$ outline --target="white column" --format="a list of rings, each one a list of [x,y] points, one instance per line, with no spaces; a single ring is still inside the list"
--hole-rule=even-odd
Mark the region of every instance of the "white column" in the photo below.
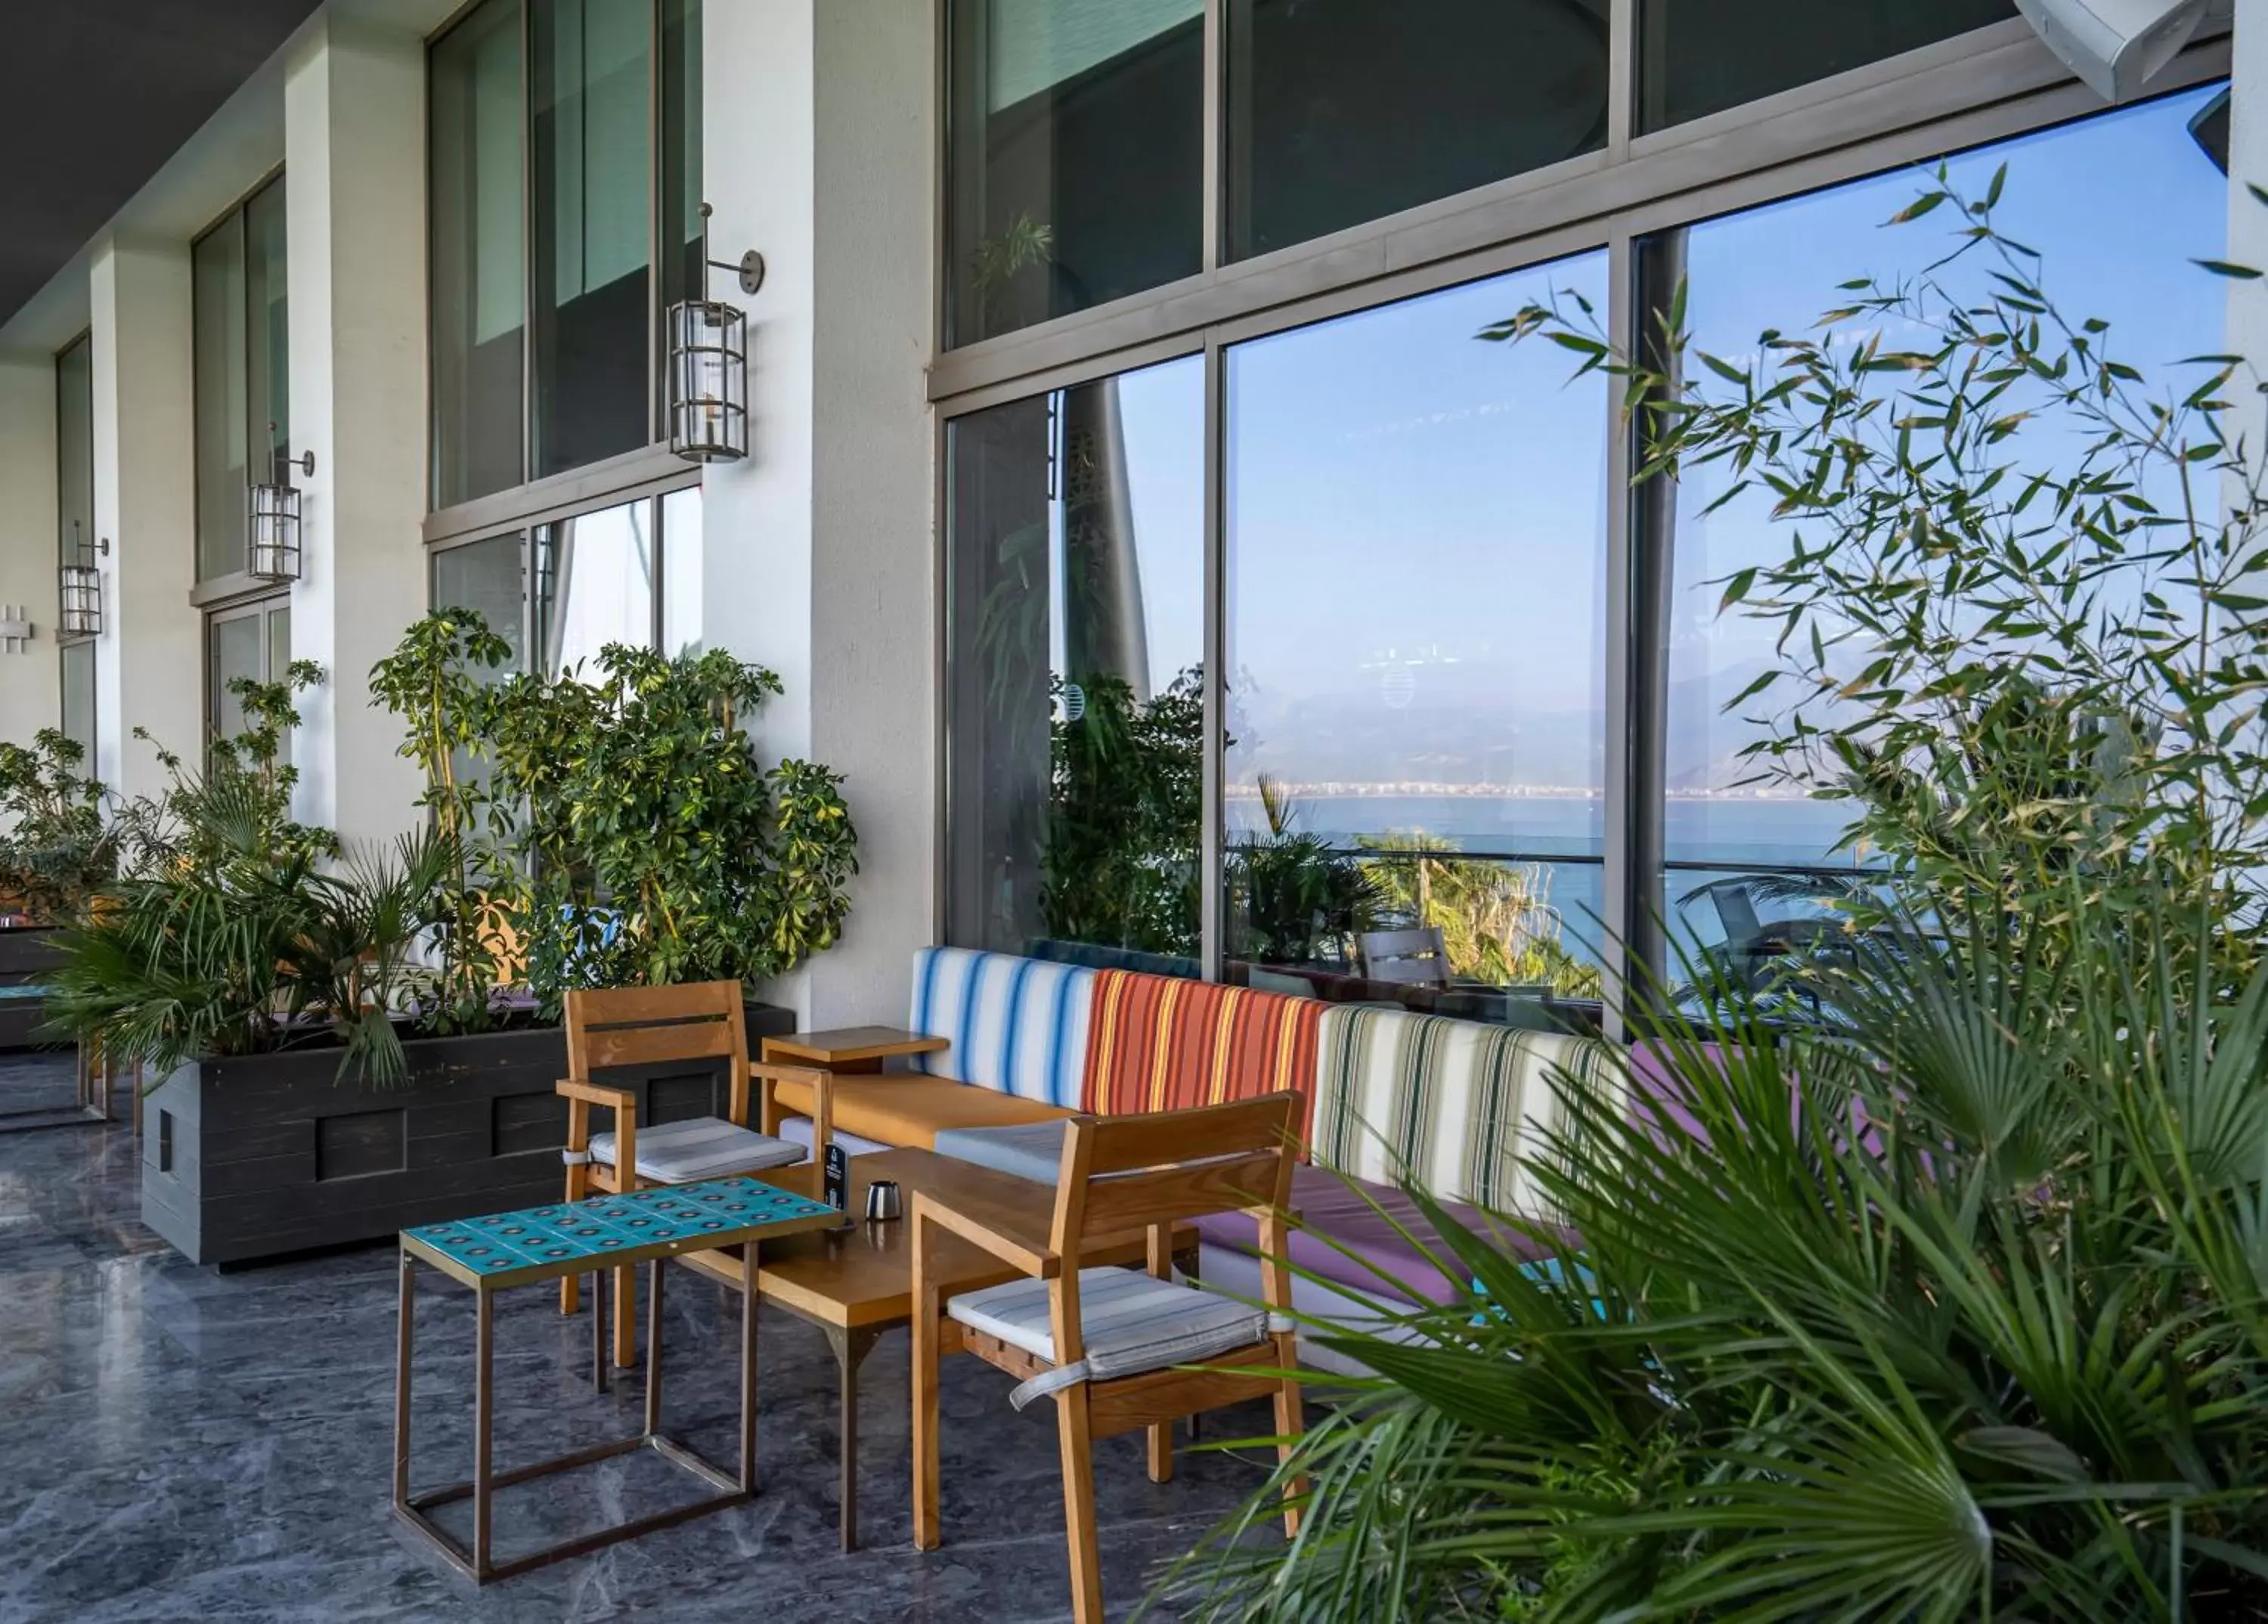
[[[419,37],[334,11],[297,41],[285,78],[285,174],[290,294],[291,451],[315,454],[313,476],[292,475],[303,491],[303,574],[292,590],[292,654],[320,664],[327,682],[302,698],[296,816],[334,829],[351,845],[384,841],[415,825],[416,769],[396,756],[400,723],[368,703],[367,672],[425,608],[425,563],[420,532],[425,491],[424,58]]]
[[[111,550],[96,559],[103,584],[103,628],[97,644],[97,777],[127,795],[158,793],[167,782],[151,744],[132,736],[143,728],[160,745],[194,762],[201,749],[202,618],[191,604],[195,546],[190,259],[185,241],[147,245],[111,240],[98,246],[90,272],[96,534]]]
[[[934,429],[925,387],[933,333],[934,16],[923,0],[889,0],[881,4],[821,6],[817,40],[817,298],[814,449],[812,747],[817,757],[843,771],[861,838],[862,872],[846,936],[812,969],[814,1022],[820,1027],[905,1019],[912,951],[935,940],[938,910],[938,707]]]
[[[0,620],[23,614],[32,621],[34,636],[11,653],[0,644],[0,740],[27,744],[36,730],[60,725],[60,660],[56,632],[58,557],[55,370],[51,356],[29,356],[0,360]]]
[[[932,418],[924,388],[932,344],[933,17],[924,0],[829,6],[813,0],[740,0],[703,11],[704,162],[713,258],[732,262],[751,247],[765,255],[768,280],[746,306],[749,316],[751,456],[703,476],[703,640],[779,672],[788,691],[766,707],[754,731],[765,757],[807,756],[844,772],[863,862],[844,941],[768,994],[816,1026],[902,1019],[911,952],[934,936],[936,826]]]

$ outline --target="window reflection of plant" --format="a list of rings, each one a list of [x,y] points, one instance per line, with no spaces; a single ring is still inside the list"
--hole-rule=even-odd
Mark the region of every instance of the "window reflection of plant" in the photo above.
[[[1203,746],[1202,671],[1191,666],[1165,690],[1144,702],[1120,676],[1091,673],[1077,682],[1084,704],[1075,720],[1068,704],[1057,703],[1051,727],[1051,785],[1042,854],[1042,914],[1050,936],[1175,956],[1195,954],[1198,946]],[[1052,694],[1060,702],[1071,684],[1057,678]]]
[[[1564,917],[1550,903],[1550,871],[1542,864],[1516,864],[1458,857],[1454,845],[1441,836],[1395,831],[1362,841],[1365,851],[1380,854],[1363,863],[1381,903],[1381,915],[1416,926],[1440,928],[1451,974],[1500,985],[1547,985],[1558,996],[1590,999],[1602,995],[1600,971],[1571,954],[1564,945]]]
[[[970,284],[979,306],[981,333],[990,334],[1010,324],[1008,304],[1016,277],[1027,269],[1051,262],[1053,255],[1053,225],[1035,220],[1027,211],[1019,211],[999,235],[980,240],[972,256]]]
[[[1280,782],[1263,773],[1257,785],[1268,832],[1236,843],[1227,855],[1232,916],[1241,934],[1231,950],[1261,963],[1290,965],[1344,963],[1351,935],[1369,926],[1381,899],[1371,876],[1354,855],[1336,849],[1324,837],[1296,829],[1297,810]]]

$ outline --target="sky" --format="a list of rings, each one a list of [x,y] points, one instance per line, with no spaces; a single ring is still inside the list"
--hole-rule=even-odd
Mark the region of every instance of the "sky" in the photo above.
[[[1229,351],[1227,435],[1230,664],[1237,714],[1232,784],[1269,771],[1292,777],[1597,786],[1603,670],[1603,517],[1609,410],[1600,379],[1570,382],[1571,358],[1550,344],[1480,343],[1478,329],[1556,292],[1578,291],[1603,306],[1606,257],[1595,252],[1244,343]],[[2224,284],[2187,262],[2223,251],[2226,184],[2184,129],[2209,88],[2122,110],[1952,160],[1956,182],[1980,193],[2000,162],[2010,167],[1999,223],[2044,255],[2044,281],[2072,314],[2108,318],[2117,350],[2155,378],[2166,362],[2220,348]],[[1849,277],[1916,269],[1949,247],[1948,211],[1897,229],[1882,223],[1932,183],[1927,167],[1904,170],[1694,227],[1689,242],[1690,316],[1699,346],[1737,358],[1763,327],[1807,328]],[[1202,647],[1203,373],[1193,357],[1124,375],[1121,386],[1154,678],[1197,662]],[[1747,503],[1704,520],[1707,485],[1682,491],[1670,676],[1694,701],[1674,708],[1673,781],[1722,783],[1745,728],[1714,712],[1770,651],[1759,628],[1716,618],[1717,579],[1740,565],[1785,551],[1786,535]]]

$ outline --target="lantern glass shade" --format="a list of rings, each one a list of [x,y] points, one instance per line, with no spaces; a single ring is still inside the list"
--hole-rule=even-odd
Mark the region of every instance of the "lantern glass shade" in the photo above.
[[[249,531],[248,571],[254,578],[271,582],[296,581],[301,573],[301,493],[291,484],[262,484],[249,487]]]
[[[69,564],[59,568],[59,632],[64,636],[99,636],[102,627],[100,576],[95,565],[84,564]]]
[[[671,306],[667,324],[669,341],[669,417],[671,450],[684,460],[701,462],[740,460],[747,454],[748,443],[746,318],[735,306],[704,300],[688,300]]]

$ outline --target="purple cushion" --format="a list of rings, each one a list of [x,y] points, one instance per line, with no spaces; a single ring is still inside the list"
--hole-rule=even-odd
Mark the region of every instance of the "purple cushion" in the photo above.
[[[1414,1303],[1453,1302],[1462,1284],[1446,1277],[1370,1203],[1374,1200],[1443,1261],[1454,1268],[1453,1255],[1410,1200],[1394,1186],[1349,1178],[1302,1163],[1294,1170],[1291,1204],[1301,1220],[1290,1236],[1289,1262],[1314,1276],[1375,1296],[1396,1296]],[[1259,1252],[1258,1220],[1239,1212],[1201,1217],[1197,1226],[1205,1242],[1256,1256]],[[1505,1230],[1480,1209],[1457,1203],[1445,1203],[1448,1214],[1479,1235],[1498,1236],[1498,1244],[1525,1263],[1547,1255],[1547,1251],[1526,1236]]]

